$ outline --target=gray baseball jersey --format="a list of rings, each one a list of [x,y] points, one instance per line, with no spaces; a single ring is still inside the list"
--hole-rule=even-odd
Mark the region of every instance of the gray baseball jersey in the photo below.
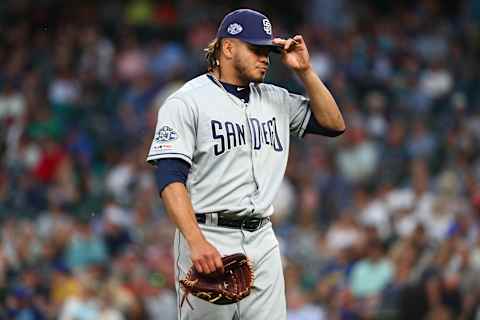
[[[307,97],[290,93],[285,89],[269,84],[250,84],[250,99],[248,104],[243,103],[240,99],[228,93],[205,74],[191,80],[169,97],[159,109],[155,135],[146,160],[152,163],[161,158],[179,158],[189,163],[191,167],[187,180],[187,186],[195,213],[224,212],[240,216],[245,215],[268,216],[273,213],[272,202],[282,181],[287,164],[290,135],[302,137],[311,115]]]

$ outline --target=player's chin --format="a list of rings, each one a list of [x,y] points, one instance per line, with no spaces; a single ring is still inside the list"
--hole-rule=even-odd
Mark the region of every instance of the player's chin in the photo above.
[[[254,75],[252,75],[251,80],[252,82],[259,83],[264,82],[265,77],[267,72],[266,71],[266,70],[261,69],[257,69]]]

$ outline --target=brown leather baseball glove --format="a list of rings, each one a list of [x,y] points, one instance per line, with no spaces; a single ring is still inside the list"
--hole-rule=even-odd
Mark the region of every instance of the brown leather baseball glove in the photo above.
[[[181,303],[181,307],[186,299],[191,308],[192,307],[187,297],[190,293],[199,298],[215,304],[222,305],[235,303],[248,296],[253,285],[254,276],[252,266],[250,261],[242,252],[222,257],[224,268],[224,274],[214,276],[201,274],[197,272],[193,265],[190,269],[185,279],[180,280],[184,293]]]

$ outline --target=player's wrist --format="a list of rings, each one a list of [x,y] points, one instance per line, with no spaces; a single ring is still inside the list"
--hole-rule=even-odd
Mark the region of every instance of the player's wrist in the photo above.
[[[300,77],[300,79],[304,81],[313,76],[315,77],[317,76],[311,64],[308,65],[302,68],[295,70],[296,74]]]
[[[205,242],[206,240],[201,231],[199,230],[201,229],[198,229],[194,232],[189,232],[188,234],[184,234],[184,236],[190,248],[201,243]]]

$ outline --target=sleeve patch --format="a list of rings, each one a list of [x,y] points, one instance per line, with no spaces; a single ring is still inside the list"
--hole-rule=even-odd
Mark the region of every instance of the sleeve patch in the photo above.
[[[168,126],[164,126],[160,128],[160,129],[157,133],[154,139],[155,143],[164,143],[176,140],[178,137],[177,133],[173,129]]]

